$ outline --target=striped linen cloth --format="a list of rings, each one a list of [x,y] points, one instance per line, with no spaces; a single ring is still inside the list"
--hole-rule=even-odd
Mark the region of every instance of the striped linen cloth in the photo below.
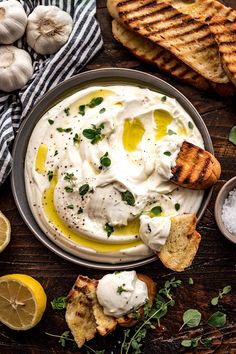
[[[33,61],[34,73],[32,78],[22,89],[9,94],[0,91],[0,185],[4,182],[11,170],[12,160],[11,154],[9,149],[16,133],[22,121],[42,95],[59,83],[81,71],[84,66],[96,53],[101,48],[103,43],[99,26],[95,18],[96,8],[96,0],[20,0],[28,16],[37,5],[54,5],[69,13],[72,17],[74,23],[72,32],[68,41],[56,54],[49,56],[43,56],[36,53],[27,44],[24,37],[18,41],[15,45],[26,50],[30,54]]]

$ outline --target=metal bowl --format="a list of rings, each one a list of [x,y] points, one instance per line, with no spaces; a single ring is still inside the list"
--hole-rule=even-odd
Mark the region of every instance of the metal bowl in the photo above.
[[[146,259],[122,264],[112,264],[92,262],[75,256],[65,251],[54,243],[45,235],[36,222],[32,214],[27,201],[24,178],[24,163],[28,142],[35,126],[44,113],[61,100],[79,90],[96,85],[106,85],[117,84],[128,85],[132,84],[141,87],[149,88],[152,90],[160,92],[165,95],[175,98],[190,115],[202,135],[206,149],[213,154],[213,146],[206,125],[197,111],[187,98],[175,88],[166,82],[149,74],[129,69],[109,68],[107,69],[100,69],[82,73],[71,78],[60,84],[45,94],[34,107],[23,123],[17,135],[13,149],[13,166],[11,179],[13,195],[18,209],[24,221],[35,236],[47,247],[53,252],[67,260],[80,265],[92,268],[105,270],[126,269],[137,267],[147,264],[156,260],[156,256],[152,256]],[[201,206],[197,215],[199,220],[202,216],[207,206],[212,194],[212,188],[205,192]]]

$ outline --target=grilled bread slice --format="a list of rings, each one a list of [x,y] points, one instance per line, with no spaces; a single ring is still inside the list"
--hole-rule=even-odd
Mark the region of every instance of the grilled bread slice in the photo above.
[[[112,17],[121,22],[130,29],[159,45],[167,49],[173,54],[194,70],[207,79],[217,83],[228,83],[229,80],[223,69],[218,53],[218,47],[216,42],[207,25],[194,19],[190,16],[179,11],[166,2],[157,3],[157,0],[108,0],[107,5]]]
[[[96,288],[99,281],[92,279],[79,275],[73,287],[68,296],[67,301],[66,316],[65,314],[66,321],[79,348],[82,347],[85,342],[94,338],[97,331],[103,336],[115,329],[117,323],[115,319],[112,317],[105,315],[102,308],[97,300],[96,293]]]
[[[112,22],[112,31],[115,39],[123,45],[133,54],[140,59],[148,63],[157,65],[156,66],[160,69],[180,80],[184,81],[189,84],[200,89],[205,90],[209,89],[210,86],[207,80],[186,65],[180,60],[167,50],[152,42],[147,39],[143,38],[139,35],[134,32],[129,30],[123,25],[114,20]]]
[[[218,16],[213,17],[209,25],[211,30],[214,35],[219,47],[219,50],[223,65],[224,69],[235,86],[236,86],[236,20],[232,21],[226,18],[222,17]],[[236,10],[235,13],[236,15]]]
[[[136,312],[136,316],[134,317],[132,313],[128,313],[127,315],[122,316],[118,318],[117,319],[118,324],[123,327],[131,327],[137,324],[139,320],[140,317],[141,319],[144,313],[144,309],[142,305]],[[147,286],[148,292],[149,302],[148,302],[151,307],[153,303],[157,292],[157,287],[155,282],[149,277],[143,274],[137,273],[137,276],[140,280],[145,282]]]
[[[170,233],[165,244],[161,248],[160,252],[157,253],[157,255],[163,264],[168,268],[174,271],[178,271],[179,272],[184,270],[191,265],[194,258],[196,254],[201,240],[201,236],[196,230],[196,225],[197,219],[195,214],[185,214],[184,215],[180,215],[171,218],[171,226]]]
[[[223,4],[218,1],[214,0],[196,0],[192,2],[184,0],[168,0],[169,3],[178,10],[184,13],[191,15],[192,17],[201,21],[210,22],[215,15],[221,16],[225,18],[230,18],[234,17],[233,10],[232,8],[224,6]],[[160,2],[163,0],[157,0]]]
[[[189,142],[184,141],[182,145],[179,153],[176,160],[176,165],[172,169],[172,175],[171,181],[184,188],[204,190],[210,187],[216,183],[220,176],[221,168],[220,164],[217,160],[212,154]]]

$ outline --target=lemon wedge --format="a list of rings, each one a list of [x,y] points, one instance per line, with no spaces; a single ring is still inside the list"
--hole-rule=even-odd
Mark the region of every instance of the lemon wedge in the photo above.
[[[11,274],[0,277],[0,321],[13,330],[27,330],[35,326],[41,319],[46,307],[47,298],[44,289],[38,281],[28,275],[18,274]]]
[[[11,229],[9,220],[5,217],[3,213],[0,210],[0,253],[3,251],[10,241],[10,239]]]

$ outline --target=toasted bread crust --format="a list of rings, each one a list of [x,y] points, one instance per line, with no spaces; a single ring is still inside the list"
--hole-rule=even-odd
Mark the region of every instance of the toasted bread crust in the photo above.
[[[156,66],[163,71],[173,76],[179,80],[184,81],[189,84],[202,90],[208,90],[210,86],[207,80],[193,70],[176,57],[171,53],[165,49],[154,43],[149,40],[142,37],[140,35],[129,30],[123,25],[115,20],[112,20],[112,30],[114,38],[127,48],[131,53],[141,60]]]
[[[70,329],[79,348],[82,347],[85,342],[94,338],[97,331],[100,335],[105,336],[116,328],[117,322],[113,317],[105,315],[102,308],[97,300],[96,291],[98,281],[94,279],[91,279],[85,276],[79,275],[67,298],[66,321]]]
[[[191,143],[184,141],[182,145],[179,153],[176,160],[176,165],[172,169],[172,175],[171,181],[178,185],[185,188],[202,190],[206,189],[210,187],[216,183],[220,176],[221,171],[221,167],[219,163],[215,157],[210,153]]]
[[[190,16],[182,13],[177,10],[168,3],[163,2],[159,3],[154,0],[128,0],[124,1],[116,0],[108,0],[108,8],[112,16],[117,20],[144,37],[167,49],[186,64],[207,79],[214,82],[223,83],[229,82],[228,78],[225,73],[218,57],[218,50],[217,45],[207,25],[199,21],[195,20]]]
[[[219,50],[223,66],[230,79],[236,87],[236,20],[231,21],[226,18],[217,15],[217,16],[213,17],[209,25],[211,30],[214,35],[219,47]],[[236,15],[236,10],[235,13]]]
[[[151,307],[153,303],[157,292],[157,286],[155,282],[149,277],[148,276],[143,274],[137,273],[137,278],[146,283],[148,291],[149,303]],[[131,327],[137,324],[138,322],[139,321],[133,318],[131,313],[128,313],[127,315],[117,318],[117,321],[120,326],[125,327]],[[142,319],[143,313],[143,306],[138,310],[139,313],[139,315]]]
[[[195,214],[186,214],[184,215],[179,215],[175,217],[171,218],[171,230],[166,243],[157,254],[162,263],[168,268],[174,271],[180,272],[183,271],[192,264],[192,262],[196,254],[201,240],[201,236],[196,230],[196,224],[197,220]]]

